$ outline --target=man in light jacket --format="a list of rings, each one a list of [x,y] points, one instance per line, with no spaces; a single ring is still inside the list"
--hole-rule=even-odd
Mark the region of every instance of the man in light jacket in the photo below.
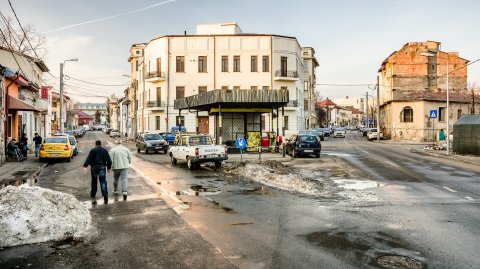
[[[114,195],[118,197],[118,181],[121,176],[122,182],[122,189],[123,199],[126,200],[127,198],[127,181],[128,171],[131,161],[131,154],[130,150],[122,145],[121,138],[116,141],[117,146],[110,150],[110,154],[112,161],[112,167],[114,178]]]

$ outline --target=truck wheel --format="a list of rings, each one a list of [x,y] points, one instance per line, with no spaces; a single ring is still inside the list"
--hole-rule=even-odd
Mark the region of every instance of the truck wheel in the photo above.
[[[172,156],[174,155],[171,155],[171,163],[175,165],[177,163],[177,159]]]
[[[314,156],[317,158],[320,158],[320,153],[318,153]]]
[[[216,169],[217,167],[217,169],[221,167],[222,163],[221,161],[216,161],[214,162]]]
[[[190,158],[188,159],[187,160],[187,167],[189,170],[193,170],[195,166],[194,162],[193,164]]]

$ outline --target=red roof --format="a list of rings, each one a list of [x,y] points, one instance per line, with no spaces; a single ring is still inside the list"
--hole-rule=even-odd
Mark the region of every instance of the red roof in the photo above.
[[[93,116],[91,116],[88,114],[84,112],[80,111],[76,112],[76,113],[78,116],[78,118],[87,119],[93,119]]]
[[[326,98],[326,99],[320,102],[318,102],[316,103],[316,107],[335,107],[338,105],[333,102],[333,101],[328,98]]]

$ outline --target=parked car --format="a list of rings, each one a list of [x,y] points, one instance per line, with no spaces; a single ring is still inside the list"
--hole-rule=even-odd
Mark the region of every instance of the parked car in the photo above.
[[[54,136],[52,137],[46,137],[43,142],[39,150],[39,162],[43,162],[49,159],[63,159],[70,162],[73,157],[73,148],[71,144],[68,136]]]
[[[121,135],[119,131],[115,129],[116,130],[110,130],[109,132],[109,136],[113,138],[117,137],[121,137]]]
[[[183,126],[172,126],[170,130],[170,133],[175,133],[179,132],[181,133],[185,133],[187,132],[186,127],[182,125]]]
[[[363,128],[362,133],[363,137],[367,137],[368,131],[371,129],[369,128],[365,128],[367,127]]]
[[[324,137],[330,136],[331,134],[331,128],[319,128],[315,130],[319,130],[323,132],[324,133]]]
[[[378,134],[377,129],[378,128],[372,128],[368,131],[367,135],[367,139],[370,141],[377,139]],[[380,132],[380,139],[383,139],[383,132]]]
[[[335,139],[336,138],[345,138],[346,134],[346,130],[343,128],[336,128],[333,135]]]
[[[140,153],[142,149],[146,152],[144,153],[147,154],[151,151],[157,152],[162,151],[166,154],[168,150],[169,146],[169,144],[163,138],[163,137],[156,133],[151,134],[147,133],[146,134],[142,134],[137,137],[136,142],[137,152]]]
[[[72,148],[73,153],[72,155],[72,159],[73,157],[78,155],[78,148],[77,144],[76,137],[72,135],[67,133],[62,134],[60,133],[56,133],[58,134],[54,134],[54,136],[65,136],[69,138],[69,141]]]
[[[112,128],[106,128],[105,131],[106,134],[110,134],[110,132],[114,129]]]
[[[311,132],[314,132],[318,137],[319,135],[319,137],[321,141],[324,141],[325,135],[325,133],[322,128],[318,128],[316,129],[315,129]]]
[[[178,160],[183,160],[187,161],[187,168],[190,170],[196,168],[198,168],[201,163],[209,162],[214,163],[216,168],[220,168],[223,161],[228,159],[227,147],[220,145],[215,145],[211,136],[209,135],[182,135],[178,143],[169,149],[172,164],[176,164]]]
[[[165,140],[167,141],[169,145],[173,145],[175,140],[175,134],[171,133],[163,132],[158,134],[161,135],[164,139]]]
[[[313,155],[317,158],[319,158],[321,153],[321,143],[318,136],[309,134],[299,134],[297,135],[292,135],[286,142],[286,153],[291,155],[293,159],[298,156],[305,155]]]

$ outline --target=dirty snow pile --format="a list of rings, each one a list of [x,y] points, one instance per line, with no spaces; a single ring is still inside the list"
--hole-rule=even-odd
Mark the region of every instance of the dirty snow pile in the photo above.
[[[72,195],[38,187],[31,187],[26,184],[19,187],[9,186],[0,190],[0,247],[12,246],[50,241],[62,240],[68,237],[74,237],[76,238],[88,236],[92,227],[92,219],[89,210]]]
[[[282,165],[281,163],[273,161],[266,161],[268,162],[255,163],[247,162],[236,167],[224,168],[227,173],[237,174],[249,179],[263,184],[269,186],[288,191],[292,191],[307,194],[314,195],[319,194],[320,183],[309,180],[298,174],[289,173],[288,168]]]

